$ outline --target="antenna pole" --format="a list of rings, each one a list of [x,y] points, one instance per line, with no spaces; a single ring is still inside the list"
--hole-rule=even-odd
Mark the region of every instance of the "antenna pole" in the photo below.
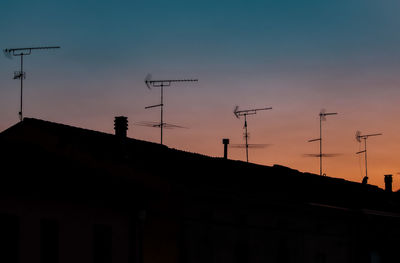
[[[366,172],[365,178],[368,179],[367,172],[367,142],[366,144],[367,140],[367,137],[364,138],[365,149],[365,153],[364,151],[365,155],[365,174]]]
[[[161,134],[160,135],[160,144],[163,145],[163,128],[164,124],[163,119],[163,86],[164,86],[162,82],[161,87],[161,106],[160,111],[161,111],[160,115],[161,113],[160,119],[161,117],[160,130]]]
[[[20,56],[21,60],[21,64],[20,77],[21,82],[20,86],[20,107],[19,116],[21,122],[23,119],[23,80],[24,76],[23,67],[23,54],[22,52]]]
[[[322,119],[323,117],[320,113],[320,141],[319,139],[320,143],[320,156],[319,154],[320,160],[320,176],[322,176],[322,163],[323,165],[322,160]]]
[[[245,125],[244,123],[245,130],[245,134],[246,150],[246,160],[248,163],[248,138],[247,123],[247,114],[244,114],[245,120]]]

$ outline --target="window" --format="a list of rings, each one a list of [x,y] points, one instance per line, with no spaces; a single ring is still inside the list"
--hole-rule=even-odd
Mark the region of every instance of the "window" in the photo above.
[[[107,225],[98,224],[94,225],[93,234],[93,262],[96,263],[111,263],[112,261],[112,230],[111,226]]]
[[[57,263],[59,258],[59,225],[57,221],[53,219],[42,219],[40,223],[40,263]]]

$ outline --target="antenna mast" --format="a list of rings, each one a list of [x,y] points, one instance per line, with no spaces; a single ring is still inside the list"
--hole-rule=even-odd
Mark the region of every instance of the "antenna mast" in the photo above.
[[[18,48],[4,49],[3,51],[5,55],[9,58],[11,58],[11,56],[20,56],[20,71],[16,71],[15,70],[13,79],[20,79],[20,105],[19,118],[21,122],[23,119],[23,79],[25,79],[26,75],[24,71],[23,70],[23,56],[30,55],[32,51],[32,50],[49,49],[57,49],[61,47],[57,46],[47,46],[45,47],[38,47],[22,48]]]
[[[245,139],[246,157],[246,161],[249,162],[248,157],[248,147],[249,149],[248,139],[249,135],[247,129],[247,115],[254,115],[258,112],[256,111],[268,110],[272,109],[272,107],[260,108],[256,109],[244,110],[239,110],[239,106],[236,106],[233,112],[237,119],[238,118],[243,115],[245,119],[244,126],[245,131],[244,135]]]
[[[319,156],[320,160],[320,173],[321,177],[323,175],[322,170],[322,164],[323,166],[322,157],[323,157],[322,150],[322,121],[324,121],[326,120],[326,116],[333,115],[337,115],[337,113],[336,112],[328,113],[323,109],[324,110],[321,110],[319,114],[320,120],[320,137],[316,139],[309,140],[308,142],[320,141],[320,152],[318,156]]]
[[[160,99],[160,103],[158,104],[145,107],[145,109],[155,108],[156,107],[160,107],[160,123],[155,126],[160,126],[160,143],[162,146],[163,142],[163,129],[166,125],[163,118],[163,111],[164,106],[163,97],[163,88],[166,87],[170,87],[172,83],[181,82],[196,82],[199,80],[197,79],[180,79],[160,80],[152,80],[150,74],[148,74],[145,79],[145,83],[148,88],[151,89],[151,87],[160,87],[161,98]]]
[[[365,176],[362,181],[363,184],[367,184],[368,180],[367,171],[367,138],[370,137],[375,136],[379,136],[383,134],[381,133],[373,134],[361,135],[361,132],[359,131],[357,131],[355,137],[357,141],[361,143],[361,139],[365,140],[364,141],[364,150],[358,152],[355,154],[359,154],[364,153],[365,165]]]

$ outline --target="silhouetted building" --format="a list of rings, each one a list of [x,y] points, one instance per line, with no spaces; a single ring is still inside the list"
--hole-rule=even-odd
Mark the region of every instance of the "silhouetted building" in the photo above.
[[[244,262],[397,262],[397,249],[400,239],[400,204],[397,192],[389,193],[375,186],[301,172],[278,165],[269,167],[175,150],[162,145],[119,136],[126,137],[127,119],[122,119],[122,131],[118,133],[119,121],[115,119],[116,135],[98,132],[25,117],[23,121],[0,133],[0,156],[2,171],[0,179],[0,262],[52,262],[175,263]]]

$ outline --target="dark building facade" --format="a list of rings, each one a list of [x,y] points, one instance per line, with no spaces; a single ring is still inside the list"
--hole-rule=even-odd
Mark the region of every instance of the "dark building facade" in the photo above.
[[[179,151],[165,146],[126,137],[127,120],[120,117],[115,122],[117,135],[103,133],[35,119],[28,118],[0,133],[1,182],[0,187],[0,262],[41,263],[49,262],[178,263],[207,263],[211,262],[242,263],[275,262],[397,262],[397,248],[400,243],[400,211],[398,193],[391,191],[391,176],[385,176],[386,191],[377,187],[301,172],[277,165],[270,167]]]

